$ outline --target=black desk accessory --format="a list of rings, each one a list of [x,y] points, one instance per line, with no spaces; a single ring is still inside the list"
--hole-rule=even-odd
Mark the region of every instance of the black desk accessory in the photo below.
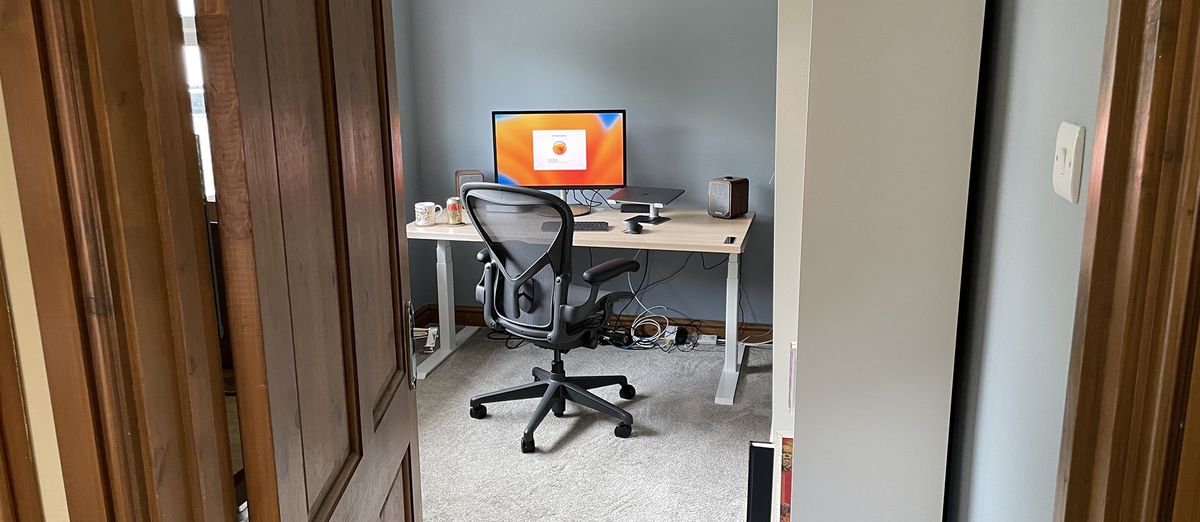
[[[607,222],[601,221],[573,221],[573,231],[608,231],[610,227]],[[548,221],[542,224],[541,230],[544,232],[555,232],[560,225],[558,222]]]
[[[609,226],[607,222],[601,221],[574,221],[574,231],[605,231],[609,230]]]

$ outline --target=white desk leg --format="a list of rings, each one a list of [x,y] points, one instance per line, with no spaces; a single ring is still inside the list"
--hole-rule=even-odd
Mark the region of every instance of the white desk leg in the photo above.
[[[725,405],[733,404],[740,373],[740,366],[743,359],[743,347],[738,340],[738,310],[739,288],[739,254],[729,254],[726,297],[725,341],[724,364],[716,392],[715,403]]]
[[[440,348],[424,359],[417,367],[417,379],[424,379],[450,356],[468,339],[480,329],[476,327],[467,327],[458,332],[455,323],[455,308],[453,262],[453,255],[450,242],[438,240],[436,244],[437,257],[436,270],[437,275]]]

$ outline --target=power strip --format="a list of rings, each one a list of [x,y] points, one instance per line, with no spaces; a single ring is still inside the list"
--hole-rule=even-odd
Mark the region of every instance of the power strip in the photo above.
[[[679,329],[677,326],[667,326],[661,339],[666,339],[669,343],[674,343]]]
[[[433,353],[437,347],[437,340],[439,333],[439,329],[435,326],[430,326],[427,330],[425,345],[422,349],[422,353]]]
[[[705,334],[698,335],[697,344],[704,345],[716,345],[718,339],[717,335]]]

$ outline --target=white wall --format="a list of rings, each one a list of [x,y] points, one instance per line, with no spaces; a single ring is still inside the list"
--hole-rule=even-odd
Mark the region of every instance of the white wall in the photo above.
[[[805,152],[808,110],[808,91],[812,6],[811,2],[780,1],[778,15],[775,174],[775,209],[773,280],[773,325],[774,331],[772,389],[772,432],[792,430],[792,417],[788,414],[786,401],[790,344],[797,338],[796,320],[799,303],[799,276]]]
[[[798,159],[781,156],[780,175],[803,175],[797,335],[799,354],[792,511],[794,520],[851,520],[928,521],[941,519],[960,276],[984,2],[980,0],[781,0],[780,13],[811,10],[805,150]],[[781,123],[803,111],[780,99]],[[807,31],[802,27],[784,27],[781,19],[780,34]]]
[[[955,405],[956,417],[949,475],[952,486],[946,498],[950,519],[975,521],[1048,520],[1052,518],[1085,210],[1085,203],[1072,204],[1055,196],[1049,183],[1056,129],[1064,119],[1087,127],[1084,173],[1089,173],[1108,4],[1091,0],[992,0],[989,7],[981,102],[980,139],[971,206],[973,246],[968,253],[965,285],[963,334],[960,343],[960,387]],[[1081,195],[1089,189],[1085,178]]]

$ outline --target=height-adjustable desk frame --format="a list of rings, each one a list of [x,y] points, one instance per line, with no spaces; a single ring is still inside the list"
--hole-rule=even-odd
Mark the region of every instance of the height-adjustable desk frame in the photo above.
[[[607,232],[575,232],[573,246],[584,247],[708,253],[728,255],[725,308],[725,337],[724,362],[715,394],[715,403],[726,405],[733,404],[745,349],[738,339],[738,315],[740,260],[754,213],[730,220],[713,218],[700,208],[663,211],[671,220],[663,224],[646,226],[643,234],[624,234],[624,221],[628,216],[612,210],[594,212],[582,219],[590,221],[607,221],[610,227]],[[408,240],[436,240],[439,329],[441,333],[440,347],[417,366],[417,379],[424,379],[453,353],[465,340],[478,331],[477,327],[456,328],[452,242],[482,242],[473,226],[440,224],[424,227],[409,223],[406,228]]]

